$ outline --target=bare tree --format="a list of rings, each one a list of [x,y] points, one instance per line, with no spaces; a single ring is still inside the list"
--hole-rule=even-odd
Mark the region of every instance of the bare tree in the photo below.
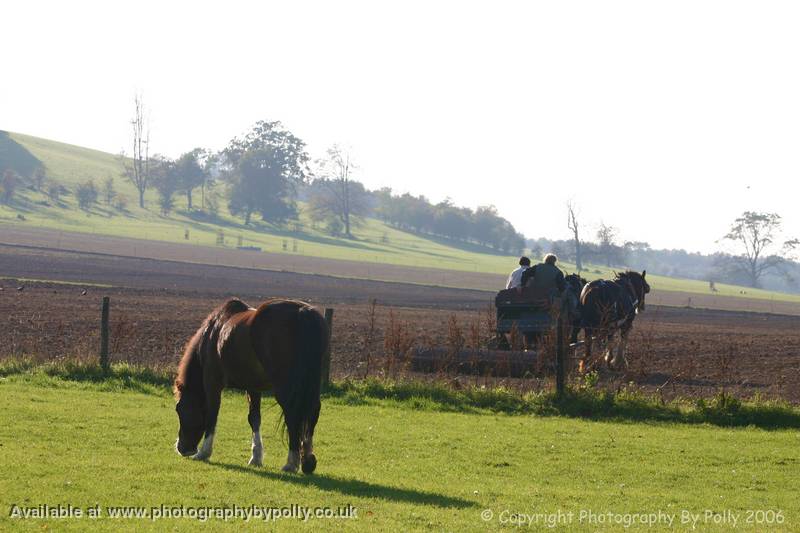
[[[146,121],[145,116],[145,109],[142,96],[138,93],[134,98],[135,113],[131,123],[133,130],[133,152],[131,164],[124,163],[125,169],[125,174],[137,189],[139,194],[139,206],[144,209],[144,194],[149,185],[150,178],[149,143],[149,125]]]
[[[765,213],[746,211],[734,221],[729,231],[722,239],[738,243],[742,249],[742,253],[731,258],[732,269],[738,273],[744,275],[751,287],[758,287],[760,278],[766,271],[780,267],[800,244],[797,238],[784,241],[780,250],[775,250],[775,238],[781,232],[782,218],[776,213]]]
[[[344,228],[344,234],[348,237],[352,237],[351,228],[351,216],[365,214],[367,206],[366,194],[362,183],[351,181],[351,173],[355,166],[348,151],[335,144],[328,150],[326,159],[318,161],[318,173],[319,177],[315,182],[316,191],[312,193],[311,202],[311,209],[316,212],[316,218],[331,216],[339,220]]]
[[[567,204],[568,216],[568,229],[572,232],[575,250],[575,258],[576,268],[579,273],[583,270],[582,259],[582,251],[579,233],[579,222],[577,216],[577,210],[574,203],[571,199]]]

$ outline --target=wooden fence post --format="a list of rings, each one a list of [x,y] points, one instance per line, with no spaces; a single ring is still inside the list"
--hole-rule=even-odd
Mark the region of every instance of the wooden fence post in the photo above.
[[[565,351],[563,333],[563,318],[564,312],[563,305],[558,316],[556,332],[557,337],[556,346],[556,396],[559,398],[563,396],[565,385]]]
[[[333,322],[334,308],[325,308],[324,313],[325,320],[328,326],[328,332],[329,334],[327,346],[322,358],[321,373],[322,385],[323,389],[327,388],[330,384],[331,344]]]
[[[108,296],[104,296],[102,300],[101,327],[100,350],[100,361],[101,367],[106,371],[109,367],[109,355],[108,351],[109,345],[109,307],[110,299]]]

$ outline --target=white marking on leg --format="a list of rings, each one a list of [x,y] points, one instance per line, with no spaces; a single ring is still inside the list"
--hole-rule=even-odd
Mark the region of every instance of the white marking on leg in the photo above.
[[[260,431],[254,431],[252,439],[252,452],[251,457],[248,464],[254,466],[262,466],[263,462],[263,446],[261,438]]]
[[[211,456],[212,452],[213,444],[214,433],[211,433],[204,438],[200,451],[191,458],[198,460],[208,460]]]
[[[310,456],[313,452],[313,440],[312,438],[308,438],[307,440],[303,442],[303,456],[306,457]]]
[[[281,469],[285,472],[297,472],[299,467],[300,460],[299,456],[299,452],[290,450],[288,454],[287,461],[286,465]]]

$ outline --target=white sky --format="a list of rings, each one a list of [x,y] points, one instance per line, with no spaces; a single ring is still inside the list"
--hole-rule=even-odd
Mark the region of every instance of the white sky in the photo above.
[[[308,143],[313,156],[335,141],[351,146],[361,166],[359,177],[371,188],[387,186],[440,200],[449,195],[458,205],[492,204],[528,237],[567,238],[565,203],[571,197],[579,204],[588,238],[601,220],[620,228],[621,239],[649,241],[653,246],[713,251],[733,219],[746,209],[780,212],[788,233],[800,237],[800,67],[800,2],[677,1],[583,2],[297,2],[45,2],[4,2],[0,62],[0,128],[115,152],[128,146],[133,94],[140,89],[151,112],[153,150],[173,156],[196,146],[219,149],[260,119],[279,120]]]

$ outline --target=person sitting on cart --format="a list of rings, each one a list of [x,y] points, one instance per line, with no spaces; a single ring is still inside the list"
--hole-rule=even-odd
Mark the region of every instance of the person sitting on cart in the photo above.
[[[507,282],[506,289],[519,288],[523,286],[522,282],[522,278],[523,274],[526,270],[530,268],[530,260],[527,256],[522,256],[519,260],[519,267],[510,274]]]
[[[524,271],[521,278],[521,287],[535,287],[541,289],[550,290],[551,294],[554,296],[563,292],[566,286],[563,272],[556,266],[557,260],[556,254],[548,253],[545,257],[543,263],[540,263]]]

